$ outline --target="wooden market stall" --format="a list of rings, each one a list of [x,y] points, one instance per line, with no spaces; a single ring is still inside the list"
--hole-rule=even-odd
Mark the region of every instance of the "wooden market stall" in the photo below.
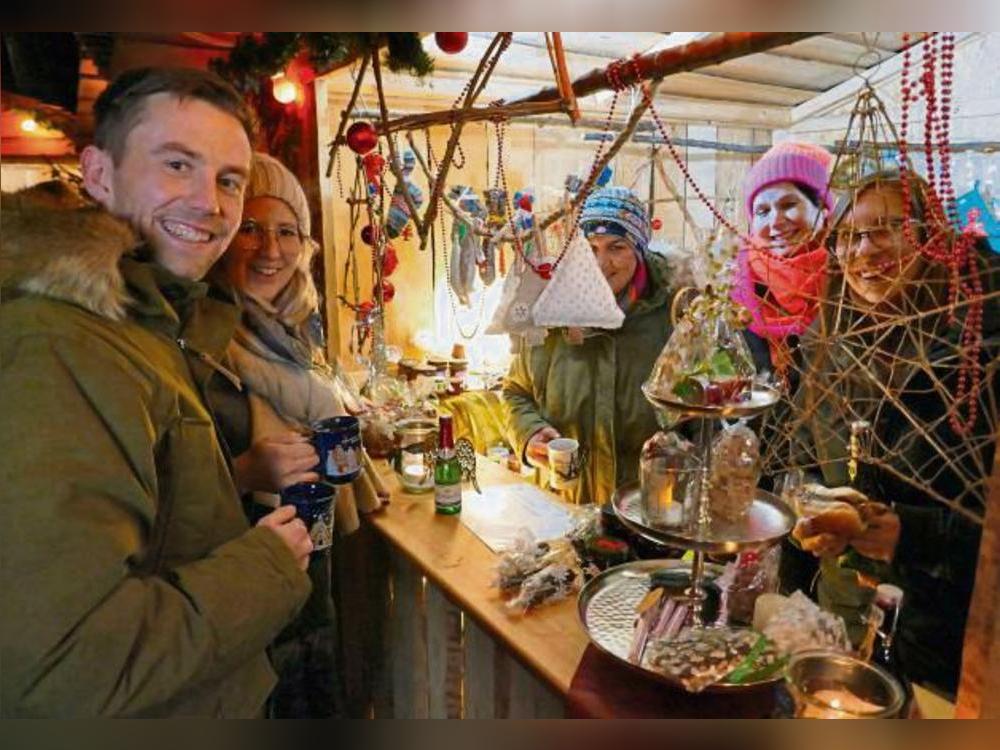
[[[330,349],[349,361],[354,356],[355,312],[333,301],[349,290],[343,272],[360,273],[346,257],[358,251],[357,230],[367,222],[344,198],[352,170],[347,149],[337,154],[349,115],[374,122],[380,134],[392,134],[387,159],[409,147],[418,154],[418,167],[409,178],[421,189],[425,203],[407,206],[418,218],[409,234],[393,242],[402,261],[392,280],[401,291],[387,309],[385,337],[405,358],[446,352],[452,342],[470,344],[483,322],[481,313],[471,335],[439,319],[458,315],[445,297],[446,237],[441,216],[457,211],[453,201],[435,201],[447,184],[533,186],[538,193],[564,175],[613,162],[617,175],[634,175],[630,186],[648,201],[664,237],[685,248],[703,239],[698,228],[711,226],[710,204],[729,206],[739,201],[739,184],[746,169],[772,142],[801,136],[834,149],[846,130],[851,103],[865,81],[886,90],[898,84],[904,38],[898,34],[725,35],[668,39],[638,35],[648,45],[640,74],[623,64],[618,75],[653,79],[655,107],[670,132],[619,109],[616,119],[608,120],[609,77],[626,41],[634,53],[641,40],[613,35],[563,35],[562,66],[550,40],[523,33],[506,39],[486,33],[472,36],[465,53],[440,59],[430,85],[377,69],[366,74],[366,64],[317,80],[320,148],[330,147],[327,178],[323,182],[324,231],[328,250],[327,305],[340,339],[331,336]],[[371,522],[392,559],[391,656],[381,662],[394,677],[370,694],[374,715],[523,716],[559,714],[587,642],[572,604],[563,602],[527,618],[512,619],[488,587],[490,553],[457,523],[432,519],[427,504],[403,494],[402,503]],[[994,499],[987,514],[957,710],[923,690],[920,699],[926,714],[990,715],[987,664],[996,659],[997,635],[991,624],[997,603]],[[971,121],[955,127],[967,143],[954,146],[989,153],[992,133],[974,131]],[[959,35],[959,49],[973,55],[994,42],[975,35]],[[551,203],[535,215],[543,227],[562,214]],[[360,289],[375,283],[362,262]],[[574,74],[592,67],[591,73],[566,81],[566,59]],[[483,91],[477,102],[467,97],[469,84]],[[509,65],[490,66],[508,49]],[[631,104],[642,111],[641,95],[632,94]],[[384,698],[390,680],[395,704]],[[485,68],[494,72],[488,82],[480,78]],[[490,467],[488,475],[509,482]],[[611,142],[611,154],[597,147]]]
[[[917,56],[922,45],[902,33],[636,32],[628,33],[472,32],[465,43],[435,49],[431,36],[406,33],[434,55],[434,69],[390,70],[395,43],[378,34],[318,71],[299,47],[280,50],[281,70],[242,69],[258,86],[251,97],[264,119],[264,149],[285,159],[305,186],[323,252],[314,268],[325,307],[328,354],[359,379],[391,371],[397,360],[461,359],[462,348],[483,389],[440,400],[478,450],[478,476],[484,489],[529,484],[538,477],[500,464],[495,451],[504,440],[495,379],[509,360],[506,337],[483,334],[501,285],[479,290],[468,305],[458,304],[448,284],[451,226],[462,214],[461,187],[476,195],[489,188],[520,192],[535,223],[561,240],[565,221],[606,167],[645,202],[653,219],[654,241],[686,258],[711,235],[722,217],[742,215],[741,181],[749,168],[773,143],[800,139],[839,151],[845,144],[857,95],[870,87],[897,114],[905,48]],[[513,612],[493,584],[498,556],[458,517],[435,515],[432,496],[406,493],[389,460],[375,460],[391,499],[334,551],[349,715],[379,718],[546,718],[564,716],[631,716],[625,706],[646,700],[656,687],[602,697],[593,687],[601,678],[628,679],[591,644],[572,596],[524,614]],[[78,112],[48,110],[36,99],[3,94],[3,190],[31,185],[68,166],[92,126],[91,106],[109,77],[130,65],[169,62],[205,66],[256,38],[231,32],[90,34],[91,51],[80,60]],[[979,561],[966,634],[960,686],[954,703],[918,688],[918,702],[925,716],[1000,717],[1000,454],[997,450],[986,493]],[[1000,144],[1000,84],[970,73],[979,62],[1000,58],[1000,34],[967,32],[955,35],[958,60],[951,150],[960,180],[995,175]],[[764,689],[741,697],[676,695],[649,706],[654,716],[767,716],[776,713],[775,693]],[[350,124],[367,123],[363,136],[383,144],[376,178],[366,175],[361,153],[350,150]],[[513,228],[509,209],[487,231],[501,240],[499,275],[528,230]],[[405,215],[401,231],[387,244],[376,234],[391,206]],[[311,35],[329,46],[344,41],[332,32]],[[395,261],[385,270],[389,244]]]

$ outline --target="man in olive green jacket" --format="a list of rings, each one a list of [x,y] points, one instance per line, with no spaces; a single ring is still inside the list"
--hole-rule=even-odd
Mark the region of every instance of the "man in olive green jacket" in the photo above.
[[[542,344],[532,347],[521,345],[505,380],[503,389],[508,437],[517,454],[536,464],[544,464],[544,444],[558,435],[578,440],[585,457],[580,481],[571,493],[574,503],[604,503],[619,484],[637,479],[641,445],[658,429],[655,414],[640,391],[672,329],[668,314],[671,291],[667,258],[647,250],[650,232],[644,206],[625,188],[607,187],[589,196],[581,216],[581,228],[592,246],[605,277],[626,313],[621,329],[589,332],[579,343],[571,343],[564,330],[551,330]]]
[[[240,221],[243,187],[250,161],[250,121],[237,94],[219,78],[197,71],[147,69],[125,73],[98,99],[96,142],[80,155],[85,188],[102,205],[66,207],[63,193],[42,188],[3,199],[0,328],[0,454],[2,458],[2,667],[0,705],[3,716],[258,716],[275,679],[264,649],[301,607],[310,589],[304,569],[312,544],[291,507],[276,511],[249,530],[205,398],[228,373],[218,365],[239,316],[231,299],[198,281],[232,239]]]

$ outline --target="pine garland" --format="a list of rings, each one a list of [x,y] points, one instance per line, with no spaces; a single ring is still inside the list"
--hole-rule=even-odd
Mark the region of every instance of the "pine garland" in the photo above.
[[[433,59],[423,50],[420,35],[414,32],[369,33],[365,32],[328,32],[316,33],[294,32],[264,32],[241,34],[227,59],[219,58],[211,61],[210,67],[245,93],[257,91],[261,81],[281,71],[304,49],[307,53],[309,62],[320,74],[340,63],[364,52],[383,40],[387,47],[386,65],[394,72],[407,71],[420,79],[433,71]]]

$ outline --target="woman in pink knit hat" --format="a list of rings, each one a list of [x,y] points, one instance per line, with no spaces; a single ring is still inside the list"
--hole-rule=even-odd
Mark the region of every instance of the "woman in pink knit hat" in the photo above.
[[[797,338],[815,318],[825,279],[827,252],[824,246],[828,218],[833,205],[828,183],[832,156],[821,147],[806,143],[786,142],[775,145],[749,170],[744,183],[750,242],[739,253],[732,297],[751,311],[752,319],[747,338],[759,370],[770,369],[787,381]]]

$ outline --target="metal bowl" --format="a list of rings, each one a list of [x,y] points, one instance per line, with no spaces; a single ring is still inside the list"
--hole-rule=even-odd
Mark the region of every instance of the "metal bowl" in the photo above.
[[[905,693],[899,682],[888,672],[879,666],[840,652],[816,649],[799,652],[791,657],[787,666],[785,679],[789,691],[795,702],[797,715],[802,718],[893,718],[899,714],[905,699]],[[855,699],[860,699],[864,704],[855,703]]]
[[[678,569],[690,571],[690,563],[678,560],[646,560],[632,562],[609,569],[592,578],[582,589],[578,597],[578,615],[590,640],[598,649],[611,656],[633,671],[683,690],[682,683],[670,676],[628,661],[627,657],[634,629],[635,607],[648,592],[650,577],[654,572],[664,569]],[[704,692],[721,693],[758,689],[778,683],[783,677],[780,672],[773,677],[759,681],[736,684],[720,682],[706,688]],[[705,578],[711,579],[721,574],[722,566],[708,563],[705,569]]]

